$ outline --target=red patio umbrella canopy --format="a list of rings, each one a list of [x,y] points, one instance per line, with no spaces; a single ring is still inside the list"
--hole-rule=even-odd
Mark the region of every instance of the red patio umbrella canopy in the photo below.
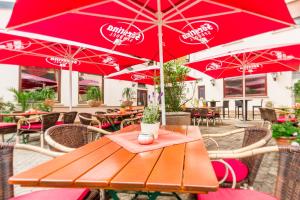
[[[129,81],[145,84],[152,85],[154,85],[154,81],[153,78],[158,76],[160,75],[160,71],[158,67],[157,69],[143,70],[136,71],[125,73],[120,74],[113,76],[108,77],[112,79],[113,79]],[[185,80],[186,81],[195,81],[196,79],[192,77],[188,76],[187,76]]]
[[[295,24],[289,13],[284,0],[275,0],[269,1],[253,0],[250,2],[247,0],[231,1],[225,0],[204,0],[200,1],[188,0],[161,0],[161,12],[162,20],[159,19],[157,0],[138,0],[128,1],[124,0],[114,1],[105,1],[93,0],[77,1],[69,0],[53,1],[47,0],[40,2],[33,0],[18,0],[15,5],[11,19],[8,25],[8,28],[48,35],[103,47],[158,61],[159,49],[157,37],[158,33],[157,24],[162,22],[164,62],[210,47],[240,39],[249,36],[285,27]]]
[[[3,33],[0,33],[0,63],[5,64],[11,64],[27,66],[31,66],[61,69],[68,70],[71,63],[72,65],[72,70],[86,73],[106,75],[128,67],[145,62],[142,60],[118,55],[114,55],[91,49],[51,42],[22,37]]]
[[[204,73],[216,79],[223,78],[239,76],[243,75],[243,65],[245,68],[245,75],[257,74],[274,72],[287,71],[295,71],[299,70],[300,62],[300,45],[292,45],[288,46],[275,48],[249,52],[225,56],[207,60],[189,63],[185,66],[195,69]]]

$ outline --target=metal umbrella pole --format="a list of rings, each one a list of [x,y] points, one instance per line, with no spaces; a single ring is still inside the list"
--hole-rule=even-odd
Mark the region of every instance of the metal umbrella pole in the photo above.
[[[163,59],[163,45],[162,36],[163,38],[162,31],[162,18],[161,5],[161,1],[159,0],[157,0],[158,11],[157,15],[158,19],[158,30],[159,48],[159,56],[160,74],[160,83],[161,91],[163,94],[161,97],[161,111],[162,121],[162,125],[166,125],[166,118],[165,101],[165,97],[164,82],[164,78]]]
[[[246,109],[246,93],[245,89],[246,89],[245,83],[246,83],[245,79],[246,79],[245,73],[246,67],[247,66],[243,65],[243,84],[242,82],[243,86],[243,122],[246,123],[246,112],[247,114]]]

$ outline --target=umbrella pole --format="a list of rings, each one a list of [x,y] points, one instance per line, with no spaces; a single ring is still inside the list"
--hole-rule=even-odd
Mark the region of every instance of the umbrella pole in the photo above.
[[[158,12],[157,14],[158,18],[158,30],[159,48],[159,54],[160,72],[160,83],[161,91],[163,94],[161,97],[161,107],[162,125],[166,125],[166,118],[165,101],[164,78],[163,61],[163,49],[162,32],[162,20],[161,5],[161,1],[159,0],[157,0]]]
[[[243,122],[246,123],[246,112],[247,114],[246,109],[246,93],[245,88],[246,90],[245,81],[246,83],[245,78],[246,78],[245,75],[245,66],[243,66],[243,84],[242,82],[243,86]]]
[[[72,111],[72,62],[69,62],[69,111]]]

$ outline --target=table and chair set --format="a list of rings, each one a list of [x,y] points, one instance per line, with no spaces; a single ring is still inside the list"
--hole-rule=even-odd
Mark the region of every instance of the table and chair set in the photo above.
[[[263,158],[263,154],[271,152],[279,152],[280,160],[279,171],[275,195],[279,200],[299,199],[300,191],[296,184],[300,182],[299,178],[292,179],[291,177],[300,175],[295,171],[299,168],[300,160],[300,149],[295,147],[266,146],[271,138],[270,128],[256,127],[236,130],[218,134],[201,134],[199,127],[186,125],[181,126],[175,125],[161,126],[161,135],[153,145],[146,148],[138,146],[136,136],[140,131],[139,123],[141,118],[140,112],[121,113],[118,111],[108,112],[99,112],[80,118],[82,113],[78,114],[81,124],[74,124],[77,113],[63,113],[64,117],[60,121],[57,113],[40,114],[41,124],[54,124],[53,126],[43,129],[43,136],[49,148],[38,147],[27,144],[0,143],[1,171],[1,188],[6,188],[0,190],[0,199],[7,199],[21,200],[30,199],[67,199],[71,200],[109,198],[116,200],[120,199],[119,193],[134,193],[134,200],[141,195],[145,195],[152,200],[156,199],[160,196],[173,196],[180,200],[180,193],[189,193],[199,200],[208,200],[223,199],[238,200],[246,198],[250,200],[275,200],[276,198],[266,194],[242,188],[252,188]],[[55,158],[26,171],[13,175],[12,164],[13,149],[21,149],[35,151]],[[242,133],[244,137],[240,148],[223,151],[217,141],[220,138]],[[13,183],[25,187],[58,188],[29,193],[13,198]],[[108,117],[115,121],[130,114],[131,118],[122,119],[120,131],[111,132],[103,129],[104,119],[109,123]],[[176,135],[187,138],[181,142],[167,141],[167,134]],[[206,145],[212,140],[217,150],[207,150]],[[27,126],[34,126],[36,122],[29,122]],[[129,148],[128,143],[134,144],[135,148]],[[125,138],[130,141],[119,142]],[[296,167],[288,171],[291,165]],[[264,120],[272,123],[270,118]],[[288,181],[289,185],[282,183]],[[70,124],[68,119],[73,120]],[[24,119],[20,118],[18,123]]]

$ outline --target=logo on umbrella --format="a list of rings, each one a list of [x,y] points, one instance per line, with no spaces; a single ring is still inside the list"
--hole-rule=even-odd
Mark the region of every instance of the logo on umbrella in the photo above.
[[[147,79],[149,77],[147,75],[139,74],[133,74],[131,77],[132,80],[135,81]]]
[[[141,30],[136,26],[132,24],[125,22],[118,22],[113,24],[107,23],[101,26],[100,30],[100,34],[108,41],[114,44],[115,45],[123,45],[138,44],[142,43],[144,39],[144,35]]]
[[[245,64],[245,65],[238,68],[237,67],[238,71],[243,72],[243,68],[245,68],[245,71],[249,73],[251,73],[258,69],[259,68],[263,66],[262,64],[254,63],[247,63],[249,64]]]
[[[222,67],[222,63],[220,62],[213,62],[209,63],[206,67],[206,71],[217,70],[221,68]]]
[[[60,57],[52,56],[46,58],[46,62],[52,65],[58,66],[61,67],[68,67],[66,66],[72,63],[72,65],[80,65],[80,61],[73,59],[68,59]]]
[[[117,61],[114,57],[110,56],[103,55],[98,57],[100,57],[102,63],[104,64],[113,65],[117,63]]]
[[[202,20],[200,21],[196,21],[188,24],[181,29],[184,33],[179,36],[180,41],[187,44],[206,44],[215,37],[216,34],[219,30],[219,28],[217,24],[211,21]]]
[[[294,56],[292,55],[288,55],[282,51],[271,51],[270,54],[271,55],[276,57],[276,59],[281,60],[290,60],[294,59]]]
[[[0,43],[0,49],[17,50],[23,50],[29,47],[30,45],[31,47],[31,42],[29,41],[13,40],[8,40],[10,41],[5,41]]]

